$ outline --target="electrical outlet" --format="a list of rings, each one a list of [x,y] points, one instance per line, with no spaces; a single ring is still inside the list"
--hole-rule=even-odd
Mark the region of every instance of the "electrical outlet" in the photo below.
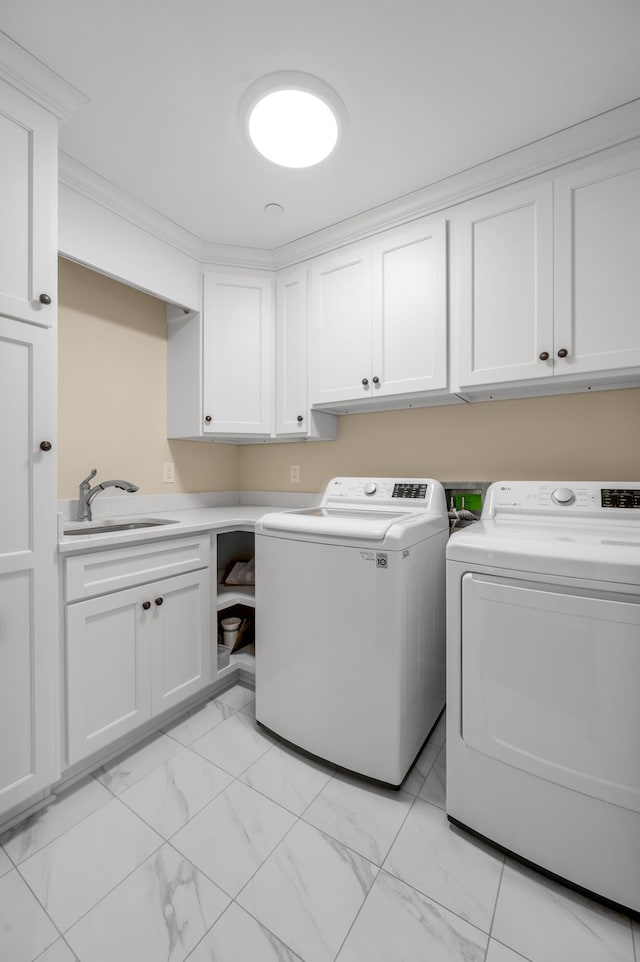
[[[290,482],[295,484],[300,483],[300,465],[290,465]]]
[[[175,480],[175,465],[172,461],[163,463],[162,481],[165,483],[173,483]]]

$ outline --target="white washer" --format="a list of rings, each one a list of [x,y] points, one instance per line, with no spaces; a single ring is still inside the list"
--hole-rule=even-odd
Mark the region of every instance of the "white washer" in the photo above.
[[[443,485],[433,479],[335,478],[329,483],[319,508],[264,515],[256,529],[256,718],[261,724],[298,747],[346,769],[395,786],[400,784],[443,708],[445,697],[445,548],[449,529]]]
[[[480,523],[453,534],[447,549],[447,811],[449,818],[560,878],[636,913],[640,906],[640,484],[607,482],[498,482],[489,488]]]

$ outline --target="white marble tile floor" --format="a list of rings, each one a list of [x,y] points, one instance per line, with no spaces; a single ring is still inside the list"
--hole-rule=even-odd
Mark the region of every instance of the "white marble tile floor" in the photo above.
[[[344,774],[273,740],[255,724],[252,692],[237,685],[59,796],[55,803],[0,838],[0,961],[7,962],[268,962],[640,962],[640,925],[521,866],[448,824],[445,811],[445,723],[441,721],[398,793]]]

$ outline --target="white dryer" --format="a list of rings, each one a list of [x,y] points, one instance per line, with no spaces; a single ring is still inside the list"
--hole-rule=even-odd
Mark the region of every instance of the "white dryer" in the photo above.
[[[552,874],[617,905],[638,912],[640,904],[640,483],[500,482],[489,487],[480,523],[453,534],[447,549],[447,811],[449,818]]]
[[[443,485],[433,479],[335,478],[329,483],[319,508],[266,514],[256,528],[256,720],[292,744],[346,769],[395,786],[400,784],[445,705],[445,548],[448,535],[448,519]]]

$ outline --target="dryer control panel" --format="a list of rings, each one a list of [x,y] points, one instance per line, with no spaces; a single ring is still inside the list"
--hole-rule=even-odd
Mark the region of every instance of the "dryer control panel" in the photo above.
[[[640,483],[590,482],[545,482],[506,481],[493,483],[488,489],[482,516],[484,518],[492,518],[498,513],[527,513],[601,515],[640,508]]]
[[[640,488],[601,488],[601,503],[602,507],[613,508],[623,508],[640,509]]]

